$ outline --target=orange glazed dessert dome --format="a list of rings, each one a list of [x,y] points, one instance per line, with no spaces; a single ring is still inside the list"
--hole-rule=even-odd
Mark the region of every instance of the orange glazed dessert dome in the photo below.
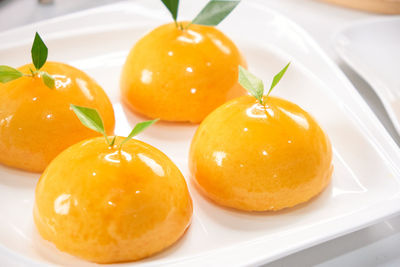
[[[69,146],[84,139],[98,135],[83,126],[70,109],[70,103],[88,106],[98,109],[104,119],[107,133],[112,134],[114,127],[114,112],[110,101],[101,87],[91,78],[83,72],[71,66],[56,62],[45,62],[47,57],[47,49],[37,33],[32,50],[33,64],[28,64],[16,69],[6,66],[0,66],[0,82],[5,83],[0,85],[0,163],[13,167],[35,172],[42,172],[53,158]],[[34,52],[41,48],[42,52]],[[46,57],[42,58],[45,53]]]
[[[223,105],[210,114],[200,125],[191,144],[189,164],[191,173],[195,183],[202,193],[221,205],[243,210],[256,211],[278,210],[294,206],[307,201],[321,192],[330,182],[332,171],[332,149],[328,137],[313,118],[305,111],[295,104],[280,98],[264,96],[262,84],[257,78],[241,68],[240,79],[241,83],[255,96],[244,96],[233,100]],[[285,71],[287,67],[274,78],[273,88]]]
[[[135,132],[127,138],[118,137],[114,138],[107,137],[108,142],[102,137],[92,138],[73,145],[57,156],[46,169],[39,181],[36,188],[34,212],[34,220],[38,230],[43,238],[55,244],[58,249],[84,259],[98,263],[110,263],[132,261],[147,257],[168,247],[181,237],[190,223],[192,212],[192,203],[185,180],[176,165],[164,154],[150,145],[140,141],[129,139],[139,131]],[[145,122],[137,125],[136,129],[143,130]],[[82,111],[82,107],[75,107],[75,112]]]
[[[206,18],[205,14],[215,7],[207,5],[199,15],[191,22],[171,23],[160,26],[149,33],[139,40],[131,50],[124,65],[120,82],[123,99],[129,108],[150,118],[158,118],[169,121],[179,121],[200,122],[214,109],[229,100],[245,93],[242,87],[237,83],[239,65],[247,65],[235,44],[225,35],[214,27],[222,18],[217,21]],[[232,2],[225,1],[219,4],[232,5]],[[233,9],[236,3],[228,8]]]

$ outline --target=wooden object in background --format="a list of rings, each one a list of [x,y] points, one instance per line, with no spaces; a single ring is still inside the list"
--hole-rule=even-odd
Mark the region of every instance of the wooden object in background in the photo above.
[[[346,7],[357,9],[361,10],[375,13],[390,14],[400,14],[400,0],[320,0],[322,1],[339,5]]]

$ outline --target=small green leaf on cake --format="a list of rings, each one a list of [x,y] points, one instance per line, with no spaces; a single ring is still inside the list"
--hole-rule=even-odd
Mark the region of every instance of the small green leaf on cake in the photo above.
[[[38,70],[43,67],[46,62],[48,54],[48,50],[46,46],[38,33],[36,32],[34,41],[31,50],[32,61],[35,68],[33,71],[32,68],[29,68],[30,74],[25,74],[16,69],[9,66],[4,65],[0,65],[0,83],[5,83],[19,78],[23,76],[33,77],[37,77],[37,75],[40,75],[45,85],[53,90],[55,87],[55,78],[46,72]]]
[[[31,50],[32,61],[37,71],[38,70],[45,64],[48,54],[48,50],[47,46],[46,46],[38,33],[36,32],[33,44]]]
[[[17,79],[25,75],[16,69],[8,66],[2,65],[0,65],[0,82],[2,83],[6,83],[13,80]]]
[[[230,14],[233,9],[239,4],[240,0],[233,1],[229,0],[211,0],[200,12],[191,23],[196,24],[211,26],[215,26],[219,24],[226,16]]]
[[[268,97],[270,93],[273,89],[279,82],[285,73],[288,68],[290,64],[290,61],[279,73],[275,75],[272,82],[269,90],[267,94]]]
[[[117,136],[114,136],[110,144],[111,148],[115,143],[115,141]]]
[[[167,8],[170,12],[175,22],[176,20],[177,22],[178,8],[179,4],[179,0],[161,0],[163,3]]]
[[[259,103],[263,105],[264,86],[262,80],[257,77],[251,73],[241,66],[239,66],[239,76],[238,81],[240,85],[259,101]],[[266,96],[267,98],[273,89],[279,82],[284,75],[290,64],[290,61],[279,73],[275,75],[272,82],[269,90]]]
[[[111,145],[111,144],[105,132],[104,125],[101,117],[97,111],[98,110],[86,107],[79,106],[71,104],[70,106],[71,108],[75,113],[83,125],[90,129],[91,129],[102,134],[106,139],[109,145]]]
[[[239,82],[244,89],[245,89],[253,96],[262,104],[262,100],[264,91],[264,86],[262,80],[258,78],[254,75],[241,66],[239,66]]]
[[[153,124],[159,120],[160,119],[157,119],[153,120],[141,122],[135,125],[135,126],[129,135],[121,142],[120,146],[121,148],[123,144],[131,139],[135,136],[137,135]]]
[[[54,89],[55,87],[55,80],[52,76],[45,72],[43,72],[41,73],[43,81],[47,87],[51,88],[49,89]]]

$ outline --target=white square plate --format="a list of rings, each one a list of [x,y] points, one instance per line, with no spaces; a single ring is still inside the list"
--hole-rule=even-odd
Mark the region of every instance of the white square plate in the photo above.
[[[399,77],[400,61],[400,15],[387,18],[371,19],[352,24],[344,29],[336,35],[335,41],[335,47],[341,58],[363,77],[372,87],[382,102],[399,135],[400,133],[400,81]]]
[[[400,211],[400,154],[398,148],[360,96],[337,67],[305,32],[288,19],[265,7],[262,1],[242,1],[238,8],[218,27],[235,41],[247,59],[251,70],[260,76],[269,79],[290,60],[292,64],[284,78],[273,93],[297,103],[311,113],[328,133],[334,148],[334,171],[332,183],[322,194],[307,204],[281,212],[245,213],[219,207],[200,196],[192,184],[188,182],[194,203],[194,213],[192,225],[183,238],[170,249],[142,261],[121,265],[167,265],[214,266],[251,265],[265,263],[307,247],[350,232],[383,219]],[[85,71],[101,84],[112,100],[116,113],[116,134],[127,135],[133,124],[143,118],[129,112],[120,102],[119,87],[119,73],[128,51],[139,37],[156,26],[170,21],[170,16],[159,0],[141,1],[125,2],[86,11],[46,21],[0,34],[0,53],[1,63],[17,67],[30,61],[30,48],[35,30],[39,31],[49,47],[49,60],[66,62]],[[32,213],[35,185],[39,176],[0,166],[0,258],[4,262],[17,265],[50,265],[89,266],[93,265],[59,251],[39,237],[33,224]],[[188,179],[187,157],[190,140],[197,126],[161,122],[152,127],[138,138],[157,147],[170,156]],[[183,1],[180,10],[181,17],[191,19],[206,2]]]

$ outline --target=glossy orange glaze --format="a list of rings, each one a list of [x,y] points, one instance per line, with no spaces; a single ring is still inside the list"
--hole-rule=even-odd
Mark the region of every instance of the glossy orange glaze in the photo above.
[[[61,250],[90,261],[101,263],[108,263],[137,260],[155,253],[168,247],[180,238],[190,223],[192,212],[192,203],[185,180],[176,165],[165,155],[154,147],[137,140],[131,140],[124,144],[120,152],[116,147],[110,148],[102,136],[75,144],[64,151],[48,166],[37,184],[34,212],[34,220],[39,231],[43,238],[52,242]],[[116,146],[121,142],[122,136],[116,139]]]
[[[149,33],[137,42],[130,52],[122,71],[121,84],[123,99],[131,109],[152,118],[158,118],[169,121],[181,121],[200,122],[213,110],[230,99],[245,94],[244,90],[238,83],[238,65],[246,66],[246,62],[233,42],[215,27],[196,25],[191,25],[185,30],[178,29],[173,22],[160,26]]]
[[[327,136],[312,117],[298,106],[288,101],[279,98],[267,97],[265,107],[257,103],[252,96],[244,96],[233,100],[223,105],[210,114],[199,127],[192,141],[189,163],[192,176],[198,187],[205,195],[222,205],[244,210],[256,211],[277,210],[293,206],[308,200],[323,190],[329,182],[332,174],[332,148]]]
[[[67,147],[84,139],[100,135],[84,127],[70,108],[70,104],[96,108],[103,118],[107,133],[112,134],[114,127],[114,112],[110,101],[104,91],[96,82],[83,72],[71,66],[62,63],[52,62],[47,62],[41,70],[45,71],[54,76],[56,81],[56,89],[51,89],[46,86],[40,77],[23,77],[4,84],[0,84],[0,163],[13,167],[35,172],[42,172],[53,158]],[[22,73],[30,74],[29,68],[35,69],[31,64],[18,68]]]

